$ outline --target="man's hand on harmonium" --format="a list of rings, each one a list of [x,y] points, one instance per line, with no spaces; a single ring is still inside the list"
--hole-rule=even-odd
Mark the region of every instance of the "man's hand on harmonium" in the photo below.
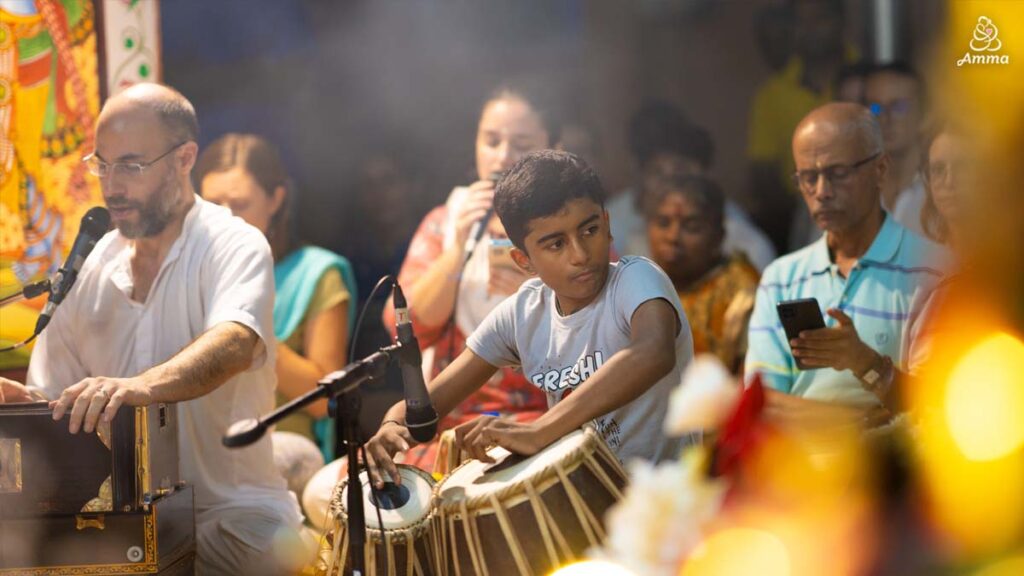
[[[7,403],[31,402],[35,400],[28,388],[21,384],[15,381],[0,377],[0,404]]]
[[[122,404],[133,406],[145,406],[152,403],[152,391],[140,378],[119,378],[95,377],[85,379],[64,390],[58,400],[50,402],[54,420],[60,420],[70,410],[69,432],[76,433],[81,429],[88,434],[94,431],[101,418],[105,422],[111,422]]]

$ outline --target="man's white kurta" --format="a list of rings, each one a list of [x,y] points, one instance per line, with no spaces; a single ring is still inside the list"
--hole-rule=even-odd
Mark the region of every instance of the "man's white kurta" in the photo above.
[[[133,282],[130,264],[131,244],[116,230],[105,235],[83,265],[79,278],[37,343],[31,357],[27,383],[55,399],[62,390],[89,376],[133,377],[173,357],[211,327],[233,321],[253,329],[263,341],[266,351],[247,369],[207,395],[178,404],[181,477],[194,485],[198,525],[219,510],[258,508],[293,526],[301,520],[296,503],[273,464],[271,438],[269,434],[253,445],[239,449],[226,449],[220,441],[231,423],[262,414],[274,408],[275,370],[275,346],[272,316],[274,289],[272,254],[263,235],[227,210],[198,198],[184,220],[183,229],[164,260],[144,303],[132,301]]]

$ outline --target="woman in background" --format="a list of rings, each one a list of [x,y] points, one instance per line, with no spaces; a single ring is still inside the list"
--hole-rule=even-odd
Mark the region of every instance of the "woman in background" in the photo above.
[[[298,244],[290,232],[289,221],[292,198],[291,183],[279,154],[269,142],[256,135],[231,133],[221,137],[208,146],[197,161],[196,178],[203,198],[229,208],[232,212],[263,232],[271,247],[275,263],[274,331],[278,341],[276,367],[278,381],[277,396],[279,405],[312,390],[324,375],[343,367],[347,360],[347,349],[357,299],[355,282],[350,263],[343,257],[320,247]],[[327,401],[322,399],[276,424],[276,432],[291,432],[313,440],[328,461],[333,457],[334,433],[331,421],[327,419]],[[304,459],[303,471],[297,471],[301,485],[319,467]],[[275,437],[275,459],[284,447],[288,437]],[[299,466],[300,462],[288,457],[288,465]],[[290,441],[287,450],[300,449]]]
[[[961,252],[964,239],[965,210],[968,206],[968,197],[975,182],[974,167],[976,160],[970,149],[964,129],[949,122],[941,122],[934,127],[925,142],[921,171],[924,177],[926,193],[925,201],[921,214],[922,227],[929,238],[948,247],[955,253]]]
[[[743,253],[724,254],[722,247],[724,236],[724,196],[717,184],[703,176],[666,177],[649,184],[644,196],[651,257],[668,275],[676,288],[692,331],[695,355],[703,352],[715,354],[732,373],[739,373],[746,349],[745,334],[760,275]]]

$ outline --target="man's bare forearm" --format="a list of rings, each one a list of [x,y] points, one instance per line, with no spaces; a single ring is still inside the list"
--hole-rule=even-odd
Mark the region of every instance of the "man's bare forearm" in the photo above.
[[[234,322],[226,322],[211,328],[169,360],[148,370],[139,376],[149,388],[154,402],[176,402],[194,399],[213,391],[232,377],[248,369],[255,357],[264,350],[264,344],[252,329]]]

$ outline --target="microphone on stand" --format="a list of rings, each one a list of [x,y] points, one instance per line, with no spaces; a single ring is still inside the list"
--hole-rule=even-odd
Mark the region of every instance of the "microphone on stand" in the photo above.
[[[404,388],[406,407],[406,425],[413,439],[419,442],[427,442],[433,439],[437,431],[438,417],[427,391],[422,370],[422,358],[417,338],[415,337],[406,300],[399,284],[394,282],[394,300],[397,338],[399,345],[398,357]]]
[[[106,208],[97,206],[89,209],[82,218],[78,235],[64,263],[51,280],[50,296],[37,321],[35,328],[35,335],[40,334],[50,321],[57,307],[61,303],[72,287],[84,262],[93,249],[100,238],[110,229],[110,214]]]

